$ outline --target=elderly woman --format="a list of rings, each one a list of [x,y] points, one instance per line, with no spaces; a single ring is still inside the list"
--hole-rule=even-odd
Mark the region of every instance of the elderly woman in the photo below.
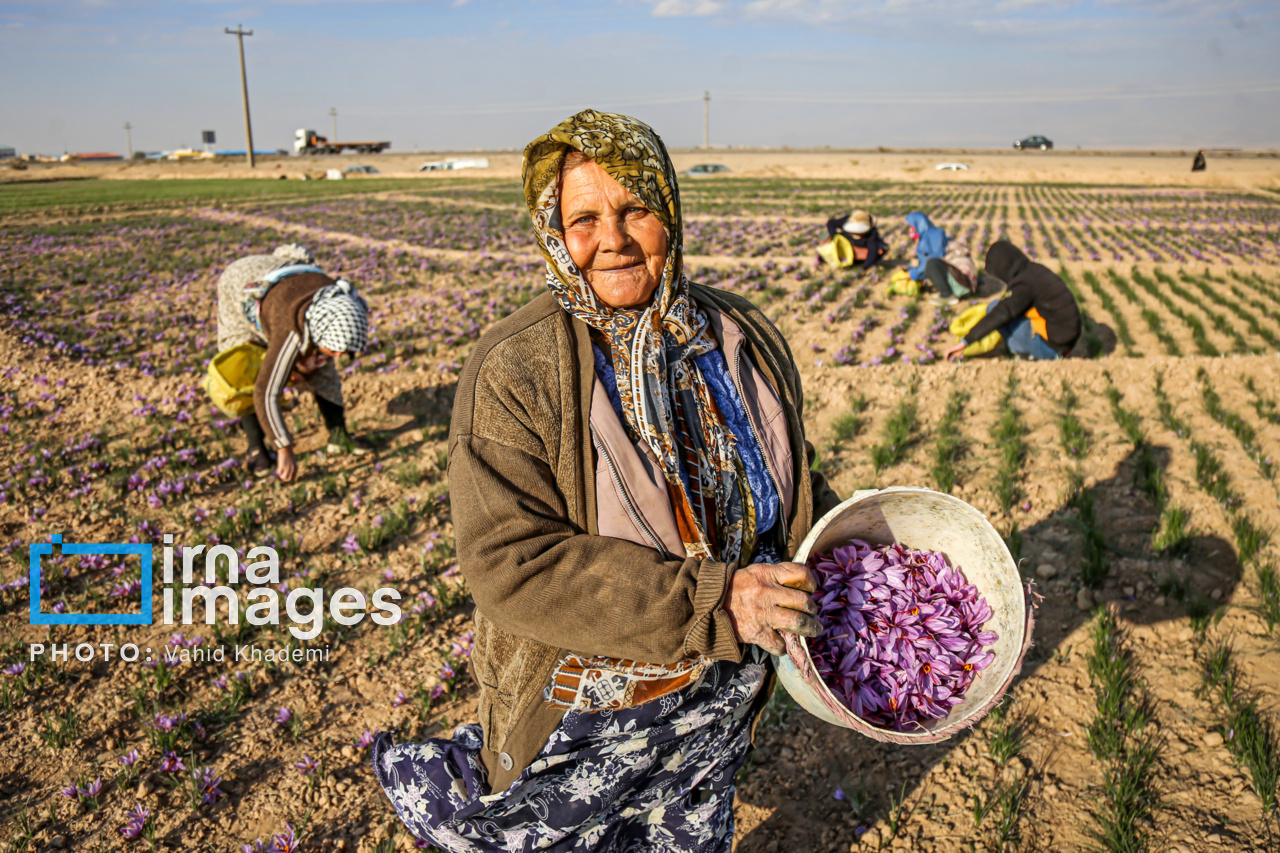
[[[537,240],[547,262],[547,292],[493,327],[477,343],[457,387],[449,451],[450,491],[460,566],[476,602],[472,671],[480,689],[478,725],[461,726],[450,740],[394,745],[383,735],[372,750],[375,773],[401,818],[418,837],[448,851],[583,850],[729,851],[733,836],[733,783],[772,685],[769,653],[785,653],[780,631],[817,635],[812,577],[804,566],[787,562],[815,518],[839,502],[821,474],[809,470],[814,451],[803,435],[801,387],[789,349],[778,331],[747,299],[690,282],[683,273],[681,210],[675,172],[662,140],[636,118],[587,110],[572,117],[526,147],[522,176]]]
[[[272,254],[241,257],[229,265],[217,281],[219,352],[251,341],[267,349],[254,388],[254,406],[239,417],[248,441],[247,468],[256,476],[266,476],[273,469],[264,443],[268,436],[277,448],[276,474],[284,481],[294,480],[297,472],[292,438],[282,413],[280,399],[286,386],[313,393],[329,434],[328,452],[367,452],[347,433],[341,380],[333,361],[343,353],[358,353],[366,347],[368,331],[368,305],[348,281],[326,276],[308,249],[295,243],[279,246]]]

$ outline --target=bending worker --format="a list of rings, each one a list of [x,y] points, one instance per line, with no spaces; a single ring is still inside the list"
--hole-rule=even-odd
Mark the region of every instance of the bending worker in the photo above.
[[[1002,240],[992,244],[986,255],[986,272],[1008,284],[1008,291],[1004,298],[990,304],[986,316],[970,329],[961,341],[945,352],[948,359],[960,358],[967,346],[980,341],[993,331],[999,331],[1009,350],[1015,354],[1037,360],[1057,359],[1073,349],[1082,331],[1081,315],[1073,295],[1061,278],[1044,266],[1030,261],[1024,253],[1010,242]]]
[[[843,217],[834,217],[828,220],[826,226],[830,238],[840,235],[848,240],[853,249],[854,260],[860,263],[864,271],[878,264],[888,251],[888,246],[880,235],[873,216],[866,210],[856,209]]]
[[[909,227],[911,238],[916,241],[917,262],[909,269],[911,279],[918,282],[925,278],[928,262],[932,259],[944,260],[950,239],[943,229],[934,225],[926,214],[918,211],[909,214],[904,218]]]
[[[254,387],[254,406],[239,417],[248,441],[247,467],[257,477],[268,475],[273,467],[264,442],[268,436],[277,449],[276,474],[287,483],[297,477],[293,441],[281,409],[280,398],[286,386],[313,393],[330,438],[327,452],[366,452],[347,433],[341,381],[333,360],[344,353],[357,354],[366,347],[368,334],[368,304],[345,279],[332,280],[316,265],[310,251],[296,243],[279,246],[271,255],[252,255],[235,260],[222,274],[217,284],[219,352],[250,341],[267,347]]]

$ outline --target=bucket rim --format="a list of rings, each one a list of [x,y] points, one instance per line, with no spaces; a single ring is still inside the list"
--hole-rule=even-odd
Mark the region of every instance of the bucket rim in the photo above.
[[[1000,543],[1024,590],[1025,618],[1018,626],[1022,633],[1020,643],[1016,641],[1017,659],[1003,680],[984,703],[963,717],[953,721],[943,717],[940,725],[933,729],[902,732],[877,726],[856,715],[837,698],[817,672],[808,648],[807,639],[790,632],[781,632],[787,649],[787,656],[774,656],[780,662],[785,660],[797,671],[805,685],[816,689],[823,704],[841,710],[848,721],[847,726],[878,741],[905,744],[928,744],[946,740],[958,732],[976,725],[1002,700],[1010,685],[1019,673],[1032,642],[1036,596],[1031,582],[1022,580],[1018,568],[1003,539],[985,514],[967,502],[951,494],[917,486],[890,486],[883,489],[860,490],[825,514],[810,530],[791,560],[806,566],[810,551],[829,523],[842,515],[844,510],[865,501],[876,500],[892,494],[913,494],[952,502],[955,506],[978,520]]]

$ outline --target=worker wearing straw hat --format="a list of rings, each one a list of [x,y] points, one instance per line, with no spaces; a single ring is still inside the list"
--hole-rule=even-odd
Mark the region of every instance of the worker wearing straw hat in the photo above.
[[[861,263],[862,270],[869,269],[877,264],[888,251],[888,246],[881,236],[876,226],[874,217],[866,210],[857,209],[842,217],[833,217],[827,221],[827,230],[830,237],[834,238],[838,235],[847,240],[853,249],[853,260]]]

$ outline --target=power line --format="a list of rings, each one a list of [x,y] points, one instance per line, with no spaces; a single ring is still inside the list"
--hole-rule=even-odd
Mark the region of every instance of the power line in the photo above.
[[[243,42],[243,37],[254,35],[252,30],[245,31],[239,23],[236,30],[224,28],[225,34],[237,35],[239,46],[239,54],[243,104],[247,144],[247,161],[250,168],[255,168],[255,157],[251,125]]]

